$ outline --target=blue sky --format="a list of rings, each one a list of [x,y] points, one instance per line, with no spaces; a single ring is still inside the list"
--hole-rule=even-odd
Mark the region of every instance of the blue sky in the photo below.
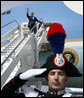
[[[61,23],[66,31],[66,32],[69,36],[66,37],[71,39],[73,38],[82,38],[83,26],[83,15],[81,15],[73,11],[66,7],[62,1],[42,1],[38,2],[33,2],[33,3],[22,6],[21,6],[14,8],[11,9],[11,13],[12,14],[8,15],[1,16],[1,26],[2,26],[7,23],[15,19],[16,19],[21,26],[22,22],[27,21],[28,21],[27,17],[26,16],[26,11],[28,7],[31,13],[32,10],[34,12],[36,17],[39,19],[41,19],[42,18],[45,23],[48,22],[52,22],[52,23],[54,22]],[[76,34],[76,37],[75,36]]]

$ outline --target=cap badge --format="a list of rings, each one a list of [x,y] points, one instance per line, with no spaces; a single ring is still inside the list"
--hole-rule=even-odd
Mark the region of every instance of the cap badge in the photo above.
[[[63,56],[61,55],[63,54],[57,54],[55,58],[54,57],[54,62],[55,66],[59,67],[63,67],[65,64],[65,60]]]

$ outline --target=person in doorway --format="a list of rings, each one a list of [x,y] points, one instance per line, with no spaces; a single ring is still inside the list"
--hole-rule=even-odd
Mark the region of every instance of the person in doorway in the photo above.
[[[39,22],[41,24],[43,23],[34,16],[34,12],[31,12],[31,17],[29,14],[29,8],[27,8],[27,17],[29,20],[28,26],[31,31],[32,29],[32,33],[33,31],[35,35],[37,31],[36,24],[36,22]]]

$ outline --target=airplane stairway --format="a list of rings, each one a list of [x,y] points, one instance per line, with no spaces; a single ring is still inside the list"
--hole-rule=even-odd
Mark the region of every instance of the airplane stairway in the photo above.
[[[5,57],[3,58],[7,58],[10,54],[20,41],[20,38],[17,36],[6,48],[1,51],[1,55]],[[3,66],[3,63],[2,64]]]
[[[46,33],[46,31],[44,25],[42,24],[35,35],[29,31],[28,30],[28,34],[27,34],[23,37],[21,39],[21,29],[19,29],[18,33],[16,33],[14,37],[13,37],[5,48],[1,48],[1,87],[2,87],[12,78],[13,78],[18,71],[21,66],[22,70],[22,71],[26,71],[24,70],[34,67],[38,67],[38,54],[42,45],[43,40]],[[26,63],[29,63],[30,67],[28,68],[28,66],[24,67]],[[25,63],[25,57],[29,59],[29,61]],[[32,61],[32,62],[30,65],[30,63],[33,57],[33,59],[36,58],[36,60]],[[15,32],[11,32],[11,34],[13,33]],[[33,66],[31,66],[32,63]],[[16,32],[18,29],[15,31]],[[24,66],[22,66],[23,64]],[[26,57],[27,56],[29,57]]]

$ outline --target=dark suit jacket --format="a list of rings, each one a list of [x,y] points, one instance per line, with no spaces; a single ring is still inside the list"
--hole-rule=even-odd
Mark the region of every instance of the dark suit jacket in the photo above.
[[[43,23],[37,19],[37,18],[33,16],[34,17],[30,16],[29,15],[27,12],[27,17],[29,20],[28,26],[31,30],[32,29],[36,22]]]

